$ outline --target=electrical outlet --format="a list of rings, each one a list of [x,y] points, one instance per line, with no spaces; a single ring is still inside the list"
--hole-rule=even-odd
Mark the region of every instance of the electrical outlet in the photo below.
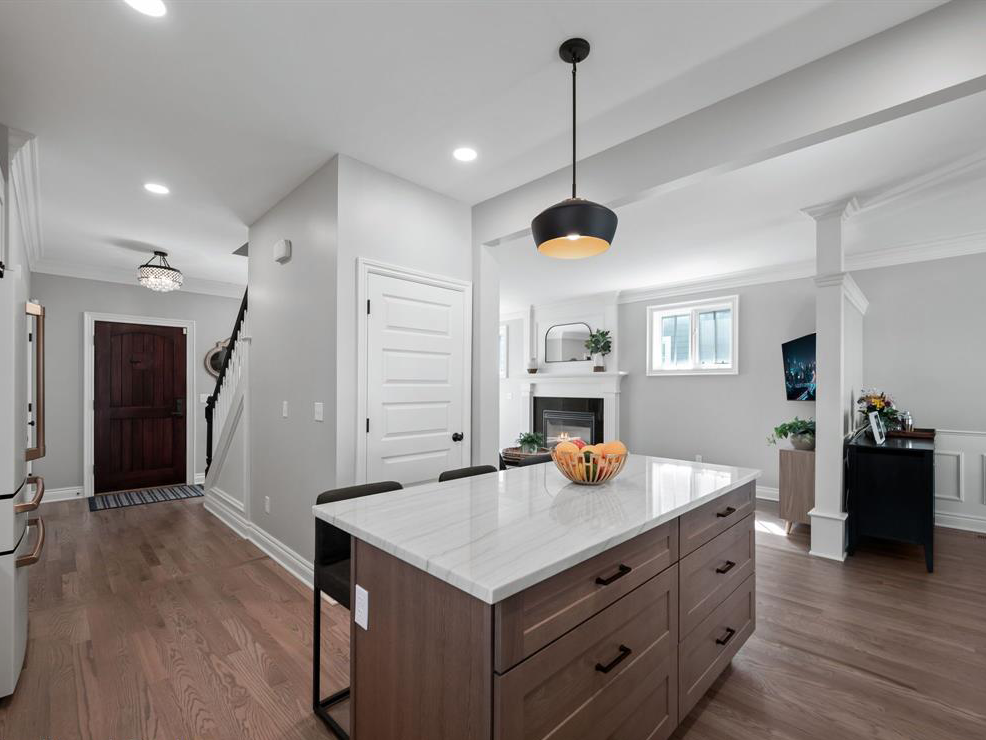
[[[319,422],[324,421],[324,406],[322,402],[314,402],[313,407],[314,421]]]
[[[270,497],[265,495],[264,500],[264,507],[265,513],[270,514],[271,510],[270,501]]]
[[[286,400],[282,402],[282,418],[288,418],[288,400],[287,402]]]
[[[703,459],[701,454],[696,454],[695,457],[695,462],[700,463],[702,463]]]
[[[368,592],[358,584],[355,587],[355,600],[354,619],[355,623],[363,629],[368,631]]]

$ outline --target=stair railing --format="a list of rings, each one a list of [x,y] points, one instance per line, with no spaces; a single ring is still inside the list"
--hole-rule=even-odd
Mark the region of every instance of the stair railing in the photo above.
[[[239,355],[236,351],[237,344],[246,316],[248,301],[248,293],[245,289],[243,297],[217,378],[213,393],[208,397],[205,409],[206,427],[206,473],[208,473],[212,460],[214,437],[214,426],[218,426],[221,433],[225,420],[226,406],[223,391],[226,384],[227,378],[238,380],[240,372],[239,361]]]

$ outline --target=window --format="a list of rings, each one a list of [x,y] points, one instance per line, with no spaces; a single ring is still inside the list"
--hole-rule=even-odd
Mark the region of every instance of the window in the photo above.
[[[647,375],[734,374],[738,373],[738,295],[709,300],[647,307]]]

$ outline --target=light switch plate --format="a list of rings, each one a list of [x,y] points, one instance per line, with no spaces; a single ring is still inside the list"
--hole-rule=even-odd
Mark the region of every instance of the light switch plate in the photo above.
[[[314,421],[320,422],[324,421],[324,406],[322,402],[314,402],[314,407],[313,411],[314,415]]]
[[[282,418],[288,418],[288,403],[286,400],[282,402]]]
[[[368,592],[358,584],[355,587],[355,601],[354,620],[356,624],[365,630],[368,630]]]

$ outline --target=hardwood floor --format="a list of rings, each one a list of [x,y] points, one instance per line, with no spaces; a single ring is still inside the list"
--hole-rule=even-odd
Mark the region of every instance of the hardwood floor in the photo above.
[[[42,512],[50,531],[42,561],[32,568],[30,645],[27,664],[15,695],[0,702],[1,740],[229,740],[326,738],[330,736],[310,711],[310,590],[207,513],[198,499],[90,513],[84,500],[45,505]],[[844,565],[807,557],[807,529],[799,526],[789,538],[773,511],[757,512],[758,625],[756,633],[675,734],[676,740],[980,740],[986,731],[986,536],[937,529],[936,574],[926,574],[920,548],[868,544]],[[344,686],[348,652],[348,612],[326,604],[323,684],[325,692]]]
[[[327,738],[323,725],[311,712],[311,591],[205,511],[199,498],[90,513],[84,500],[44,505],[41,511],[49,532],[42,559],[31,571],[29,646],[26,666],[14,695],[0,702],[0,740],[153,740],[215,740]],[[330,694],[348,683],[348,611],[325,604],[323,623],[323,669],[323,690]]]

